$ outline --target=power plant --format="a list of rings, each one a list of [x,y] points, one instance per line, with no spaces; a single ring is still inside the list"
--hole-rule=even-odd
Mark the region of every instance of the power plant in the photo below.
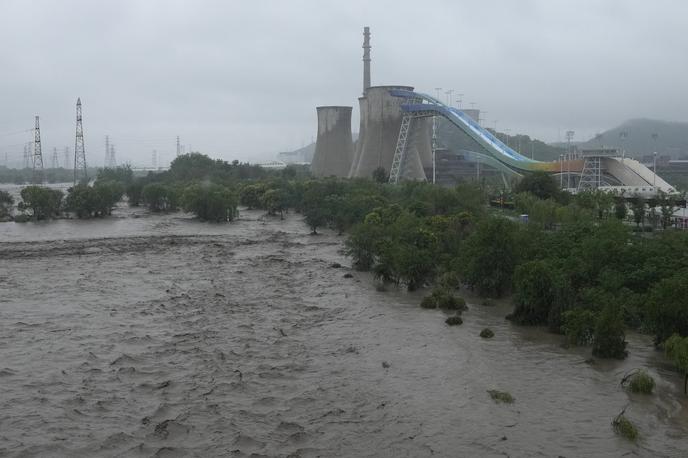
[[[359,99],[360,122],[358,138],[354,146],[351,140],[351,106],[317,106],[318,122],[318,134],[311,172],[316,176],[359,177],[371,177],[374,171],[380,168],[389,173],[389,182],[396,183],[401,180],[435,180],[437,166],[436,155],[439,150],[444,157],[455,156],[461,160],[475,163],[478,182],[481,168],[487,167],[501,175],[504,184],[508,187],[512,178],[519,178],[528,173],[542,171],[562,177],[566,174],[567,189],[573,192],[589,189],[605,189],[629,194],[652,195],[658,192],[674,193],[675,189],[649,169],[637,161],[622,157],[601,156],[593,154],[580,157],[567,155],[558,161],[544,162],[527,158],[507,145],[480,124],[480,111],[476,109],[462,110],[451,106],[452,90],[447,92],[450,103],[445,104],[437,98],[415,91],[411,85],[371,85],[370,28],[365,26],[363,34],[363,95]],[[439,118],[461,133],[457,144],[440,145],[436,135]]]
[[[347,177],[353,158],[353,145],[351,127],[351,120],[352,106],[322,106],[317,108],[318,124],[318,130],[315,153],[311,165],[311,170],[314,176],[321,177],[332,176]]]

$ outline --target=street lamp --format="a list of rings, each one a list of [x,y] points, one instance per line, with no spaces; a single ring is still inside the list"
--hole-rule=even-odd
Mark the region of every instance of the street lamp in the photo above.
[[[656,165],[657,153],[656,150],[653,154],[653,188],[655,187],[656,179]]]

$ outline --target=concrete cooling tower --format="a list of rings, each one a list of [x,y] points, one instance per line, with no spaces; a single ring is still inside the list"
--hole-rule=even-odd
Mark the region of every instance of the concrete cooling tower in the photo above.
[[[333,176],[344,177],[348,176],[353,158],[353,147],[351,127],[351,120],[352,106],[321,106],[316,108],[318,119],[318,129],[315,153],[311,165],[311,170],[314,176],[319,177]]]
[[[356,142],[355,147],[352,163],[350,165],[348,176],[350,178],[354,176],[355,170],[359,161],[364,137],[365,137],[365,122],[367,118],[367,99],[364,97],[359,97],[359,106],[360,120],[358,138]]]
[[[361,126],[358,143],[357,160],[352,165],[350,177],[371,177],[373,171],[379,167],[383,167],[389,173],[393,159],[401,123],[402,115],[400,105],[404,102],[403,98],[393,96],[388,92],[393,89],[414,90],[408,86],[373,86],[366,90],[365,97],[359,99],[361,106]]]
[[[431,173],[432,167],[432,118],[427,117],[412,119],[409,129],[409,135],[407,141],[406,153],[400,173],[401,179],[416,180],[427,180],[426,171]]]

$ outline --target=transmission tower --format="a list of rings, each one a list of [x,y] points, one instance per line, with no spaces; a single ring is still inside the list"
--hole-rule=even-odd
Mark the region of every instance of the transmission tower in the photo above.
[[[33,172],[33,180],[34,184],[41,184],[43,181],[43,160],[42,155],[40,135],[39,116],[35,116],[34,145],[34,150],[32,158]]]
[[[78,182],[80,177],[87,182],[88,179],[87,168],[85,156],[85,152],[83,132],[82,115],[82,106],[80,98],[78,98],[76,106],[76,135],[75,144],[74,167],[74,185]]]
[[[69,147],[65,147],[64,150],[64,167],[65,169],[69,169],[70,167],[70,160]]]
[[[108,167],[113,168],[117,167],[116,166],[115,149],[115,148],[114,144],[110,144],[110,149]]]
[[[110,154],[109,137],[107,134],[105,137],[105,154],[104,163],[105,167],[109,167],[110,161]]]
[[[176,156],[179,157],[181,153],[180,142],[180,138],[178,135],[176,138]]]
[[[52,169],[57,169],[59,164],[58,163],[58,152],[56,146],[55,148],[54,146],[53,151],[51,166]]]

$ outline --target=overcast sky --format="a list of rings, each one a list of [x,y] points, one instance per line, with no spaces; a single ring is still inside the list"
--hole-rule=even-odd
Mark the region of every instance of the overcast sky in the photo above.
[[[485,111],[488,126],[534,136],[554,142],[571,128],[579,141],[631,118],[644,117],[688,122],[688,2],[681,0],[553,0],[299,1],[190,1],[67,1],[0,0],[0,160],[20,160],[23,143],[32,139],[32,129],[35,115],[40,115],[44,158],[55,148],[74,147],[75,101],[82,98],[87,161],[96,166],[104,164],[104,135],[108,134],[116,146],[118,161],[149,166],[154,148],[165,162],[174,158],[176,135],[187,148],[230,160],[255,161],[273,158],[276,152],[300,147],[316,136],[316,105],[354,105],[354,127],[358,126],[357,100],[362,86],[362,27],[372,27],[372,85],[405,84],[435,95],[435,88],[454,89],[454,100],[461,92],[464,108],[471,103]]]

